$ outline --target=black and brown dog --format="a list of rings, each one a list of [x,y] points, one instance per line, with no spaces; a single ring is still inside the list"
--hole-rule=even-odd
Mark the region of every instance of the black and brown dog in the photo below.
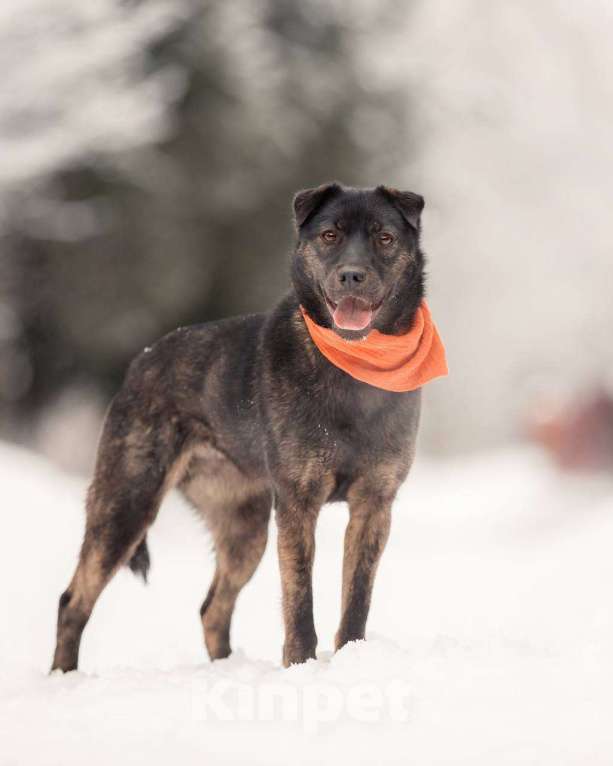
[[[360,382],[325,359],[309,335],[300,307],[321,327],[330,328],[347,340],[356,340],[373,329],[392,336],[408,332],[424,295],[424,258],[419,245],[421,196],[382,187],[367,190],[346,188],[334,183],[298,193],[293,202],[298,237],[292,263],[293,288],[271,312],[178,329],[136,357],[106,416],[94,477],[87,498],[87,526],[78,564],[71,583],[60,598],[54,667],[66,671],[77,668],[80,638],[99,594],[120,566],[127,564],[145,577],[149,563],[145,537],[166,492],[176,485],[205,519],[215,541],[216,571],[201,611],[206,646],[212,660],[230,654],[230,624],[237,596],[254,572],[265,550],[271,507],[275,504],[285,627],[283,664],[299,663],[315,656],[317,640],[313,618],[312,577],[315,526],[320,509],[327,501],[347,500],[350,511],[344,553],[341,618],[335,647],[364,636],[375,572],[389,533],[391,504],[413,460],[420,408],[420,389],[398,393]]]

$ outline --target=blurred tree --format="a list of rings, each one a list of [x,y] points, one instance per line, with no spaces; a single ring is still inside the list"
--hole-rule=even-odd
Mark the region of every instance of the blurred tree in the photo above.
[[[397,157],[386,148],[384,163],[379,156],[381,133],[393,126],[396,145],[403,146],[405,97],[364,79],[364,69],[376,65],[368,60],[364,26],[379,43],[395,20],[395,3],[350,5],[273,0],[257,3],[220,1],[180,6],[183,12],[146,39],[148,79],[162,74],[171,96],[154,95],[163,104],[166,129],[163,139],[152,133],[122,151],[83,151],[62,161],[51,177],[12,190],[5,204],[2,253],[4,303],[11,332],[0,333],[0,355],[5,373],[0,393],[4,416],[18,422],[37,413],[68,385],[94,386],[107,398],[119,383],[129,360],[140,348],[176,326],[269,307],[287,285],[286,251],[291,237],[290,200],[294,190],[335,178],[351,183],[373,183],[373,169],[385,174]]]

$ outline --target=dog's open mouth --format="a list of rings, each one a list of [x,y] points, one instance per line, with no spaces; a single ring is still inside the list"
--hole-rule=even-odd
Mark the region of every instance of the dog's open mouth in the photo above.
[[[338,303],[333,303],[326,295],[326,301],[334,322],[339,329],[359,331],[364,329],[370,325],[381,304],[375,305],[361,298],[350,296],[342,298]]]

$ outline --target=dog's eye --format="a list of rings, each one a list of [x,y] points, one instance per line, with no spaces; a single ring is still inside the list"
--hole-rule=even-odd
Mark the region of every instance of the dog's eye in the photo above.
[[[327,243],[332,243],[336,241],[337,237],[337,233],[333,230],[325,230],[320,235],[323,241]]]
[[[380,243],[385,246],[389,246],[390,245],[394,242],[394,238],[390,233],[386,232],[382,232],[379,236],[378,238]]]

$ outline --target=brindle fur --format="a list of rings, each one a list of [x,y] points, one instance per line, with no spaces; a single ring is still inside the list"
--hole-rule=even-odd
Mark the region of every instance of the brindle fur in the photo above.
[[[359,382],[329,363],[312,343],[299,309],[301,304],[320,325],[334,327],[323,294],[334,301],[349,293],[382,305],[371,326],[391,335],[408,331],[423,294],[423,257],[419,245],[419,216],[424,203],[420,196],[383,187],[362,191],[330,184],[297,194],[293,205],[298,236],[292,263],[293,288],[271,313],[247,316],[176,330],[139,355],[131,364],[123,386],[111,404],[105,420],[93,481],[88,494],[86,531],[76,571],[59,604],[57,645],[52,667],[67,671],[77,668],[80,639],[98,596],[120,566],[127,564],[146,577],[149,560],[145,537],[166,492],[176,485],[207,521],[216,551],[216,573],[201,610],[206,649],[213,660],[230,654],[230,626],[237,595],[256,569],[266,546],[269,518],[274,498],[285,624],[284,665],[315,657],[317,638],[313,620],[312,573],[315,527],[321,506],[333,500],[347,500],[351,514],[345,537],[341,619],[335,642],[337,650],[350,640],[363,639],[376,569],[389,533],[392,501],[412,462],[420,408],[420,392],[393,393]],[[319,233],[330,226],[340,234],[337,244],[325,244]],[[396,236],[392,246],[383,247],[377,237],[382,228]],[[347,339],[361,336],[357,331],[336,330]]]

